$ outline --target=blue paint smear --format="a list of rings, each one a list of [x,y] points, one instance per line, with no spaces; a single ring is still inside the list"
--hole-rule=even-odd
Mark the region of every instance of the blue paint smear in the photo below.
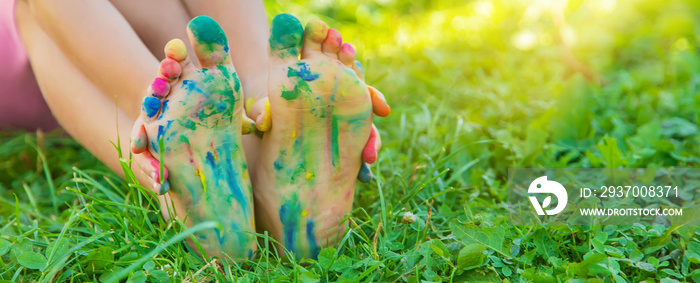
[[[238,172],[235,171],[233,167],[234,162],[231,157],[232,155],[229,148],[217,148],[222,152],[220,156],[224,156],[226,160],[221,160],[221,162],[215,162],[213,154],[208,151],[206,159],[214,174],[215,184],[218,184],[218,181],[223,179],[229,187],[230,191],[234,198],[239,204],[245,218],[248,218],[248,205],[247,201],[240,186],[242,180],[239,176]]]
[[[193,92],[198,92],[204,94],[204,91],[201,89],[201,85],[196,81],[188,80],[184,80],[182,84],[182,88],[186,90],[187,90],[188,94],[192,93]]]
[[[148,117],[152,117],[156,115],[160,109],[161,105],[161,101],[157,98],[152,96],[147,96],[144,100],[142,106],[142,110],[146,113]]]
[[[361,74],[365,74],[364,69],[360,62],[356,60],[355,61],[355,65],[361,72]]]
[[[218,102],[214,105],[216,105],[218,111],[222,112],[227,109],[228,104],[225,102]]]
[[[283,227],[284,235],[284,243],[286,248],[293,252],[295,251],[294,240],[295,233],[298,223],[298,219],[297,217],[299,209],[300,209],[298,203],[294,206],[292,206],[292,202],[287,202],[280,206],[279,213],[280,219],[282,223]]]
[[[225,236],[224,235],[218,228],[214,228],[217,237],[220,245],[223,245]]]
[[[169,100],[165,100],[164,102],[163,100],[162,107],[161,116],[157,118],[159,119],[157,120],[161,120],[164,116],[163,114],[168,110],[168,106]]]
[[[253,250],[251,249],[249,249],[248,254],[248,259],[251,259],[253,255]]]
[[[274,167],[276,171],[278,171],[284,168],[283,167],[280,162],[279,158],[274,161]]]
[[[369,166],[366,162],[362,162],[362,164],[359,172],[357,177],[359,181],[364,183],[368,183],[373,179],[373,175]]]
[[[152,147],[155,153],[159,153],[160,148],[159,146],[159,142],[161,138],[164,140],[164,147],[165,151],[169,151],[169,147],[166,146],[166,142],[169,138],[165,137],[165,135],[168,130],[171,126],[173,122],[173,120],[169,120],[165,126],[159,124],[157,137],[155,141],[151,141]]]
[[[237,231],[241,230],[239,226],[234,222],[236,221],[231,221],[231,225],[232,231]]]
[[[280,153],[279,157],[275,160],[273,164],[276,171],[280,171],[280,170],[284,169],[283,160],[283,159],[286,155],[286,150],[282,150]]]
[[[161,125],[159,126],[158,135],[158,140],[159,140],[164,136],[166,131],[170,128],[173,122],[173,120],[169,120],[165,126]],[[168,138],[166,138],[163,140],[168,140]]]
[[[313,81],[319,78],[320,74],[311,72],[308,66],[305,62],[300,62],[296,64],[301,68],[299,70],[295,70],[296,75],[303,79],[305,81]]]
[[[314,233],[314,226],[313,222],[309,219],[308,221],[307,219],[307,224],[306,231],[309,244],[310,252],[311,256],[313,259],[317,259],[317,257],[320,251],[320,249],[316,241],[316,239]]]
[[[211,152],[207,152],[207,154],[206,159],[210,166],[212,167],[213,171],[216,171],[216,166],[215,159],[212,153]]]
[[[240,205],[244,215],[244,218],[247,218],[248,214],[248,205],[247,200],[244,196],[241,189],[240,184],[241,178],[239,178],[238,173],[234,170],[232,166],[233,162],[230,158],[227,158],[226,167],[226,180],[229,185],[231,192],[236,200]]]

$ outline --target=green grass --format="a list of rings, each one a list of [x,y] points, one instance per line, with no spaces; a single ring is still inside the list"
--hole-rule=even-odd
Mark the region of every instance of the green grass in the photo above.
[[[318,260],[295,260],[266,251],[270,244],[261,234],[261,250],[252,261],[215,264],[192,255],[180,240],[198,229],[210,228],[216,223],[206,223],[187,229],[178,223],[164,221],[155,202],[138,186],[120,179],[71,139],[50,133],[38,143],[35,133],[0,132],[0,279],[17,282],[64,281],[103,281],[120,274],[134,282],[187,281],[276,281],[280,282],[355,281],[449,281],[576,282],[588,279],[600,281],[700,282],[700,231],[697,226],[644,225],[614,226],[511,226],[507,217],[507,168],[699,167],[700,139],[697,126],[700,121],[700,6],[697,1],[618,0],[613,10],[597,1],[570,0],[564,10],[569,31],[560,33],[544,3],[538,11],[536,1],[381,1],[311,2],[300,4],[266,2],[269,16],[288,11],[304,21],[318,16],[343,33],[344,39],[355,45],[367,72],[367,81],[385,93],[394,111],[390,117],[375,119],[385,144],[374,168],[376,181],[358,186],[353,214],[346,220],[351,230],[336,247],[323,249]],[[570,52],[604,82],[588,81],[562,56],[561,43],[566,42]],[[418,216],[410,225],[402,221],[405,211]],[[601,153],[601,148],[618,148]]]

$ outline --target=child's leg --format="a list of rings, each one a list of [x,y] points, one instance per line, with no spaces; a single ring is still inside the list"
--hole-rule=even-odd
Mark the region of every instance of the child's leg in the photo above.
[[[16,15],[19,31],[28,54],[34,71],[45,98],[56,118],[74,138],[115,172],[122,174],[117,152],[109,141],[121,140],[122,154],[125,158],[129,157],[130,133],[135,120],[129,115],[121,103],[118,108],[113,99],[96,84],[62,51],[57,43],[45,33],[31,15],[28,4],[24,2],[17,2]],[[140,183],[148,188],[152,188],[156,181],[152,164],[155,161],[142,155],[134,156],[133,168]],[[153,74],[149,74],[144,80],[138,94],[141,96],[135,99],[139,105],[148,81],[153,79]],[[113,81],[123,81],[124,85],[128,85],[128,78],[133,79],[128,70],[124,70],[125,76]],[[120,101],[126,102],[128,97],[125,90]],[[170,202],[161,196],[161,203],[165,205]],[[158,70],[158,63],[153,59],[155,66],[151,69]],[[105,60],[109,62],[109,53],[104,53]],[[140,105],[134,112],[139,112]],[[146,67],[147,63],[140,66]],[[159,191],[160,187],[153,190]]]
[[[85,1],[52,1],[29,0],[17,2],[16,15],[21,34],[23,21],[34,21],[36,25],[35,29],[40,30],[53,42],[54,48],[59,49],[69,61],[81,73],[106,97],[112,101],[116,100],[118,105],[134,119],[139,115],[140,102],[145,93],[145,89],[159,69],[158,61],[141,40],[124,18],[110,2],[105,0]],[[45,49],[44,47],[31,45],[24,40],[26,49],[36,48]],[[30,58],[33,64],[36,60]]]
[[[152,0],[144,1],[122,0],[110,0],[109,2],[120,12],[146,46],[157,59],[161,60],[165,58],[163,48],[167,42],[174,38],[185,40],[187,36],[185,28],[190,20],[197,15],[191,15],[180,1],[166,0]],[[190,57],[195,53],[189,52]]]

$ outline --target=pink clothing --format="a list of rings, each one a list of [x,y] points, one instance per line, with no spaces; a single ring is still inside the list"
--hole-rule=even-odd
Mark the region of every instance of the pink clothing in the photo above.
[[[33,130],[40,128],[45,131],[55,129],[58,125],[44,100],[31,68],[16,27],[14,14],[15,0],[0,0],[0,129],[7,128]]]

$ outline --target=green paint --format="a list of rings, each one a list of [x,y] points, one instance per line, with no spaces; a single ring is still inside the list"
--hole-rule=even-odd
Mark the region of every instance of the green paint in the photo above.
[[[211,53],[218,51],[221,49],[227,53],[229,49],[227,39],[222,29],[214,19],[206,16],[198,16],[190,21],[187,28],[191,31],[201,50]]]
[[[232,70],[233,69],[226,65],[218,65],[217,68],[226,82],[226,86],[234,85],[232,89],[236,91],[230,93],[236,103],[240,98],[236,95],[240,93],[241,84],[236,72]],[[225,88],[229,90],[231,88]]]
[[[299,79],[293,89],[294,90],[289,90],[287,89],[283,86],[281,97],[287,100],[293,100],[297,98],[301,95],[305,93],[310,93],[311,89],[307,82],[303,81],[304,80]]]
[[[239,93],[241,88],[241,83],[236,73],[235,72],[231,75],[233,76],[234,84],[234,90],[237,92],[235,93]],[[238,99],[235,100],[238,101]]]
[[[283,90],[282,93],[281,97],[287,100],[293,100],[297,98],[298,97],[298,93],[293,90],[291,91],[287,90]]]
[[[298,19],[291,15],[287,14],[280,14],[275,17],[272,22],[271,27],[269,43],[271,52],[282,51],[277,55],[281,58],[285,58],[291,56],[297,56],[301,48],[303,35],[303,28]]]
[[[292,77],[298,77],[297,72],[297,71],[290,67],[288,67],[287,77],[291,78]]]
[[[195,129],[196,131],[196,123],[193,121],[189,119],[185,120],[180,122],[182,126],[186,128],[194,131]]]
[[[337,119],[335,115],[332,115],[331,118],[332,122],[331,123],[331,142],[332,160],[332,164],[337,168],[335,169],[339,169],[340,162],[339,151],[338,136],[339,132],[338,127],[338,117]]]

